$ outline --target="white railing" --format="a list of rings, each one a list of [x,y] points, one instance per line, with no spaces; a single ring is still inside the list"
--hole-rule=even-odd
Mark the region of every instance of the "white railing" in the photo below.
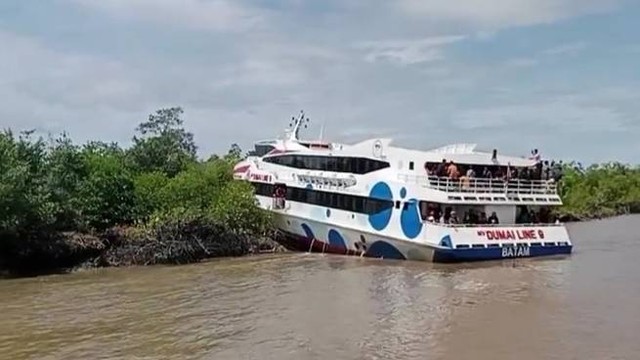
[[[447,177],[427,176],[401,174],[397,176],[401,182],[416,183],[423,186],[446,192],[486,194],[505,193],[540,195],[557,195],[557,184],[552,180],[530,180],[512,179],[508,181],[500,179],[472,178],[462,178],[455,180]]]

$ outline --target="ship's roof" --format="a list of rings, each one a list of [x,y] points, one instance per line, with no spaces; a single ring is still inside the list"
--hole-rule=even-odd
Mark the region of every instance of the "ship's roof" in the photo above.
[[[388,160],[400,160],[437,163],[442,162],[443,159],[449,162],[464,164],[483,165],[489,166],[493,165],[521,167],[530,167],[536,164],[535,160],[524,157],[520,157],[504,154],[497,150],[497,155],[494,160],[492,152],[478,151],[475,144],[452,144],[428,150],[419,150],[403,148],[392,145],[392,139],[370,139],[353,145],[346,145],[342,147],[346,153],[374,155],[374,147],[378,146],[379,152]]]
[[[331,143],[331,149],[314,148],[310,149],[301,144],[329,144],[328,142],[315,140],[276,140],[275,143],[268,140],[259,141],[263,144],[269,143],[280,150],[294,151],[307,154],[316,154],[321,153],[346,156],[378,158],[382,157],[387,161],[415,161],[419,163],[440,163],[443,159],[448,162],[453,161],[454,163],[490,166],[495,165],[501,166],[530,167],[535,165],[536,161],[532,159],[504,154],[498,149],[496,158],[494,160],[492,152],[477,150],[476,144],[451,144],[427,150],[420,150],[398,147],[392,144],[393,139],[383,138],[373,138],[354,144],[345,144]]]

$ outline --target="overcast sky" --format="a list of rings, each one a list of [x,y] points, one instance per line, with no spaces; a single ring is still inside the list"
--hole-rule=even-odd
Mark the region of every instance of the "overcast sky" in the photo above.
[[[226,151],[233,141],[247,149],[254,140],[273,137],[286,127],[291,116],[304,109],[314,124],[303,136],[317,138],[321,124],[325,125],[325,138],[349,142],[375,136],[393,137],[399,145],[426,149],[454,142],[469,142],[521,156],[537,146],[545,156],[591,162],[614,160],[640,163],[640,1],[634,0],[280,0],[0,0],[0,127],[55,133],[66,131],[77,141],[96,139],[128,144],[136,125],[157,108],[182,105],[187,128],[194,132],[201,154]]]

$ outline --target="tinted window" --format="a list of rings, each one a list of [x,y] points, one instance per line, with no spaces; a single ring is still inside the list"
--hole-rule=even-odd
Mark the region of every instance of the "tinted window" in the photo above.
[[[281,155],[264,158],[265,162],[296,168],[323,171],[346,172],[360,174],[364,174],[389,167],[389,163],[377,160],[364,158],[344,157],[321,156],[311,155],[292,155]]]
[[[274,147],[270,145],[256,145],[254,146],[254,150],[249,152],[249,155],[254,156],[263,156],[269,152],[274,149]]]
[[[390,200],[384,200],[352,195],[334,193],[322,191],[292,187],[287,187],[286,200],[316,205],[365,214],[374,214],[393,207],[394,203]],[[256,195],[269,196],[273,196],[273,185],[264,183],[252,182]]]
[[[273,195],[273,185],[264,183],[252,182],[254,189],[256,195],[271,196]]]

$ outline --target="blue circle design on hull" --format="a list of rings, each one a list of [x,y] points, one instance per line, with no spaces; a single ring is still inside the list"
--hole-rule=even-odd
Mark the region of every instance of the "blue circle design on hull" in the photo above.
[[[387,227],[391,219],[392,211],[392,206],[377,213],[369,215],[368,219],[371,226],[378,231],[382,230]],[[389,185],[384,182],[377,182],[373,187],[370,192],[369,196],[373,198],[385,200],[393,200],[393,195]]]
[[[346,243],[344,239],[341,234],[337,231],[333,229],[330,229],[328,235],[328,240],[330,245],[333,246],[342,248],[346,248]]]
[[[403,187],[400,191],[400,196],[403,200],[406,196],[407,194],[407,192],[406,188]]]
[[[407,206],[403,208],[401,215],[401,227],[403,232],[405,236],[412,239],[418,236],[421,231],[423,226],[418,209],[418,201],[415,199],[411,199],[407,202]]]
[[[307,238],[312,239],[316,238],[315,237],[311,229],[307,224],[304,223],[300,225],[303,229],[305,233]]]
[[[367,256],[378,258],[389,259],[406,260],[406,257],[394,246],[384,241],[379,240],[370,245],[366,253]]]

